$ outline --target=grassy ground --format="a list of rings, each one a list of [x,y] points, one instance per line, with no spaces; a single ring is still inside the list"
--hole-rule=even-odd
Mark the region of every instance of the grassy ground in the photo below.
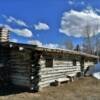
[[[58,87],[50,87],[44,88],[41,92],[35,93],[21,92],[20,90],[19,92],[13,91],[9,93],[2,93],[5,91],[1,91],[0,93],[1,97],[0,95],[0,100],[100,100],[100,80],[97,80],[91,77],[86,77],[86,78],[78,80],[75,81],[69,84],[67,84],[65,83]]]

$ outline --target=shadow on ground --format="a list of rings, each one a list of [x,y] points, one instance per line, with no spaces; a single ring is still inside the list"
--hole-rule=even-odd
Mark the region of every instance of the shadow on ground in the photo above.
[[[25,88],[12,85],[8,85],[10,86],[7,86],[3,87],[5,86],[0,87],[0,96],[4,96],[8,95],[17,94],[25,92],[29,92],[27,91],[31,92],[29,90]]]

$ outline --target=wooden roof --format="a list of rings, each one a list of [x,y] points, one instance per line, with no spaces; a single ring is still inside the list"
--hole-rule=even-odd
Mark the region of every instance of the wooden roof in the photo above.
[[[95,59],[99,59],[99,57],[95,55],[85,53],[78,51],[69,50],[65,49],[59,49],[61,48],[55,49],[43,47],[39,47],[35,45],[25,44],[20,43],[6,42],[8,43],[3,43],[0,45],[9,46],[10,48],[10,45],[13,45],[13,47],[17,47],[15,46],[19,47],[28,48],[32,50],[40,51],[41,52],[53,53],[57,54],[55,53],[60,54],[58,53],[63,54],[67,54],[72,55],[85,57]]]
[[[39,47],[35,48],[35,49],[42,52],[49,52],[58,53],[62,54],[60,53],[65,54],[67,54],[75,56],[81,56],[89,58],[99,59],[99,57],[95,55],[85,53],[80,51],[76,51],[64,49],[61,49],[57,48],[59,49],[54,49],[42,47]]]

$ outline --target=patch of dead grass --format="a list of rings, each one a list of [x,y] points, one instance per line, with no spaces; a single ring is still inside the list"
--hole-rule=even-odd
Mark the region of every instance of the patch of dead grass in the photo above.
[[[17,94],[13,94],[4,96],[0,96],[0,100],[100,100],[100,81],[95,79],[91,77],[86,77],[86,78],[78,80],[75,81],[69,84],[65,84],[67,83],[60,85],[62,86],[56,87],[58,86],[54,87],[50,87],[44,88],[41,92],[35,93],[31,93],[25,92]]]

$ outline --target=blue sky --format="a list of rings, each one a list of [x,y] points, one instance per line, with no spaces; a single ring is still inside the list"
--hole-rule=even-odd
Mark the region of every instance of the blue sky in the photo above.
[[[64,45],[65,41],[70,39],[73,41],[74,45],[81,44],[83,39],[81,35],[80,37],[79,34],[77,36],[73,35],[68,35],[69,34],[77,34],[73,32],[68,30],[66,30],[70,33],[67,34],[65,29],[64,31],[60,28],[65,26],[63,25],[62,27],[61,24],[64,16],[66,19],[66,15],[64,15],[65,11],[66,13],[69,12],[71,17],[72,15],[72,13],[77,12],[77,14],[89,8],[91,10],[96,10],[95,16],[96,15],[96,13],[99,18],[100,1],[98,0],[0,0],[0,24],[9,25],[12,30],[12,28],[16,29],[18,29],[11,33],[10,38],[13,40],[17,40],[17,42],[20,42],[27,43],[28,41],[37,40],[41,42],[43,43],[41,44],[53,44]],[[32,34],[31,36],[27,36],[21,35],[19,30],[21,30],[26,31],[26,29],[33,33]],[[68,15],[67,13],[67,18],[69,18]],[[58,31],[61,29],[63,31]],[[74,10],[71,12],[69,11]],[[22,24],[20,24],[21,21]],[[18,22],[19,21],[19,24]]]

